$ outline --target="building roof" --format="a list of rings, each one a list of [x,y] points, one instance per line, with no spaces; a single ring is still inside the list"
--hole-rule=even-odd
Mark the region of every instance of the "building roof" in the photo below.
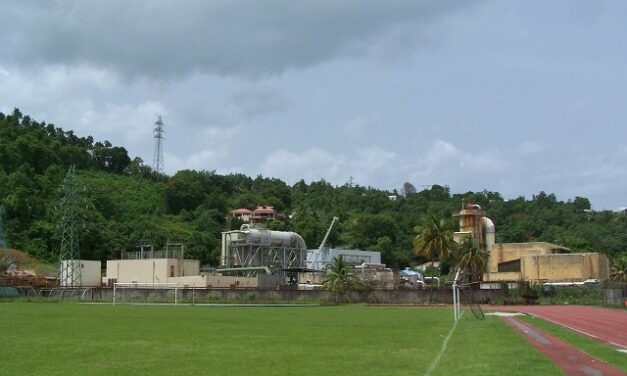
[[[241,214],[252,214],[252,210],[251,210],[244,208],[237,208],[239,209],[232,210],[231,213],[232,214],[236,215]]]
[[[257,207],[253,212],[254,214],[271,213],[275,213],[273,206],[267,206],[263,205],[265,206],[257,206]]]

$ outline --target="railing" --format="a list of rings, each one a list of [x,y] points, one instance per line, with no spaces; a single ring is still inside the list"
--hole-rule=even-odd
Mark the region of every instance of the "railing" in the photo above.
[[[160,251],[151,251],[129,252],[124,252],[120,255],[122,260],[134,260],[157,259],[174,259],[183,258],[183,250],[162,250]]]

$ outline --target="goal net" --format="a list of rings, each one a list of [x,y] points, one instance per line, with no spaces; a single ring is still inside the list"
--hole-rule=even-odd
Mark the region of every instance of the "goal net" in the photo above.
[[[453,293],[455,316],[456,320],[458,320],[461,313],[462,307],[467,307],[472,313],[477,320],[483,320],[485,317],[481,305],[481,297],[479,289],[480,282],[472,282],[470,283],[459,284],[453,287]]]
[[[179,300],[178,297],[180,288],[177,283],[121,283],[117,282],[113,284],[113,304],[136,303],[164,303],[177,305]]]

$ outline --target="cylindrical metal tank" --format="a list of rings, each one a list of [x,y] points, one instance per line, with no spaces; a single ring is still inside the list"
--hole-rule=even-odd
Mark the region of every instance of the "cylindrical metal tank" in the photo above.
[[[493,222],[490,218],[486,217],[482,217],[483,227],[484,225],[484,231],[485,243],[487,251],[490,251],[493,246],[495,243],[495,227]]]
[[[247,243],[279,247],[288,247],[302,249],[307,249],[303,238],[298,234],[294,232],[289,232],[275,231],[264,229],[257,229],[251,228],[247,225],[242,225],[241,230],[245,235],[245,240]]]

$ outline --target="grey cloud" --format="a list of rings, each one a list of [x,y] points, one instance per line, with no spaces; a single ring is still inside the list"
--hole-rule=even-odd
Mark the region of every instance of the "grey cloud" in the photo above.
[[[0,42],[10,54],[0,53],[0,63],[9,61],[21,65],[44,64],[86,64],[110,69],[125,75],[168,78],[200,72],[209,74],[260,77],[279,73],[287,69],[308,67],[334,57],[365,54],[372,48],[379,48],[377,38],[386,35],[418,36],[422,27],[469,4],[460,0],[363,2],[355,0],[302,2],[292,1],[249,2],[241,0],[219,1],[111,1],[64,1],[42,2],[17,1],[3,6],[4,17],[0,27]],[[405,28],[405,33],[398,33],[398,27]]]
[[[233,107],[243,114],[247,118],[255,118],[255,117],[286,110],[290,102],[279,93],[271,90],[259,89],[251,89],[244,91],[240,91],[233,94],[227,99],[227,106]]]

